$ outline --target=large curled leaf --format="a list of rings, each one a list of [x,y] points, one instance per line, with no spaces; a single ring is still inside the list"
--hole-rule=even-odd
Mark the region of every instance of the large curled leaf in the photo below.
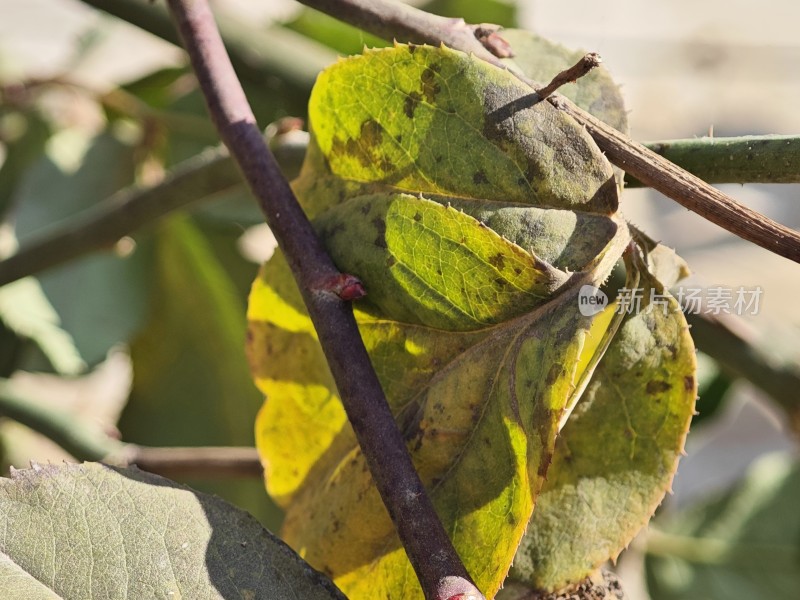
[[[344,599],[329,580],[311,568],[279,540],[262,528],[251,516],[216,497],[202,494],[163,478],[134,469],[118,469],[91,463],[81,465],[39,466],[12,473],[11,479],[0,479],[0,579],[3,598],[43,600],[96,598],[211,599],[233,598],[308,599]]]
[[[525,526],[551,456],[559,421],[581,378],[578,360],[585,343],[593,319],[577,313],[577,294],[582,285],[600,285],[630,239],[624,223],[606,215],[617,207],[611,168],[582,129],[544,103],[517,113],[508,106],[531,92],[512,75],[457,52],[444,49],[398,47],[343,61],[322,74],[309,104],[316,140],[297,186],[338,266],[358,274],[365,282],[372,302],[356,312],[362,334],[420,473],[464,561],[482,588],[490,593],[500,586]],[[257,422],[257,437],[266,468],[268,489],[287,509],[283,536],[312,563],[333,576],[351,598],[418,597],[421,591],[373,484],[340,404],[311,327],[282,259],[276,256],[257,279],[250,301],[250,358],[257,382],[268,397]],[[590,234],[587,241],[572,242],[578,232]],[[345,98],[355,98],[346,111],[338,108]]]
[[[606,560],[615,558],[651,517],[670,485],[694,409],[696,393],[694,348],[685,319],[677,303],[656,280],[644,272],[641,287],[645,300],[641,311],[629,315],[612,341],[577,408],[559,436],[553,460],[531,521],[515,559],[510,576],[540,590],[554,590],[584,578]],[[658,302],[648,302],[652,290]]]
[[[396,46],[344,60],[320,74],[309,108],[313,136],[303,169],[294,187],[338,267],[363,279],[370,299],[355,308],[362,335],[417,468],[464,563],[485,595],[492,598],[502,583],[532,513],[552,457],[560,424],[585,388],[620,321],[610,310],[583,316],[577,298],[583,287],[600,287],[630,241],[629,226],[615,216],[617,192],[612,169],[583,129],[545,102],[529,106],[531,90],[510,73],[446,48]],[[421,598],[421,590],[377,493],[344,412],[311,325],[283,258],[278,253],[263,269],[253,288],[249,304],[251,369],[267,399],[257,419],[256,435],[270,493],[287,509],[283,536],[311,564],[330,575],[351,598]],[[610,556],[619,551],[621,534],[616,534]]]
[[[748,600],[758,598],[777,600],[795,600],[800,589],[800,513],[797,509],[797,500],[800,495],[800,467],[795,456],[772,454],[755,462],[743,480],[732,489],[709,500],[656,520],[658,528],[651,531],[646,539],[648,556],[645,562],[649,592],[653,600],[681,600],[685,598],[701,598],[705,600]]]

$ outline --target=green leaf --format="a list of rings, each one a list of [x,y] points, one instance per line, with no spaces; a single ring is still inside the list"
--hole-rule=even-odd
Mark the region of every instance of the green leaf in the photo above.
[[[0,319],[8,328],[19,336],[34,341],[48,359],[56,372],[66,375],[75,375],[83,371],[86,366],[77,349],[71,336],[60,327],[59,317],[43,293],[38,281],[34,278],[28,277],[14,282],[0,288]]]
[[[617,209],[617,196],[611,167],[584,129],[571,119],[544,101],[528,108],[533,91],[511,73],[454,50],[423,46],[369,50],[363,55],[344,60],[321,73],[311,95],[308,112],[314,137],[309,148],[308,167],[302,172],[296,186],[311,214],[361,190],[378,187],[407,192],[477,199],[488,198],[545,207],[573,209],[608,214]]]
[[[112,345],[127,342],[141,326],[146,316],[148,289],[147,258],[147,240],[142,236],[134,254],[124,258],[109,253],[91,255],[41,275],[39,280],[46,296],[59,316],[63,329],[71,335],[84,361],[90,365],[103,361]],[[29,237],[44,235],[50,227],[102,201],[119,189],[132,183],[134,164],[132,147],[107,132],[87,141],[70,132],[62,132],[50,145],[47,155],[28,170],[17,188],[14,197],[17,234],[23,247]]]
[[[526,312],[543,303],[567,278],[566,274],[539,260],[529,252],[509,242],[474,218],[449,206],[445,207],[433,201],[404,194],[362,196],[322,215],[315,221],[328,248],[343,270],[359,274],[367,282],[382,280],[382,284],[370,286],[370,300],[380,306],[385,315],[397,320],[450,330],[475,329],[502,322]]]
[[[126,440],[155,446],[253,445],[252,423],[260,402],[260,396],[249,376],[244,349],[245,342],[244,297],[239,296],[231,279],[214,254],[208,241],[187,217],[178,215],[160,224],[154,234],[154,262],[151,274],[152,294],[150,300],[152,311],[147,324],[131,344],[134,377],[131,398],[120,419],[120,428]],[[260,518],[276,520],[274,508],[270,511],[262,488],[242,482],[221,484],[213,488],[207,483],[201,486],[244,506]]]
[[[649,591],[653,600],[675,600],[687,598],[701,598],[705,600],[749,600],[755,598],[769,598],[775,600],[794,600],[800,587],[800,514],[797,509],[797,499],[800,495],[800,468],[795,457],[775,454],[761,459],[752,466],[743,480],[732,489],[713,499],[658,519],[658,529],[651,529],[646,539],[648,556],[645,564]]]
[[[251,516],[213,496],[202,494],[163,478],[134,469],[119,469],[91,463],[81,465],[47,466],[34,465],[32,469],[12,472],[11,479],[0,479],[0,515],[6,528],[0,538],[0,575],[5,596],[35,600],[67,598],[211,598],[338,599],[345,598],[328,579],[313,570],[291,550],[261,527]]]
[[[694,348],[685,319],[677,303],[651,275],[644,271],[640,285],[645,299],[651,297],[651,290],[658,302],[647,302],[640,312],[628,316],[610,345],[577,407],[558,438],[554,458],[527,531],[518,551],[510,575],[514,579],[548,591],[560,589],[587,576],[604,562],[615,558],[649,520],[670,486],[694,410],[696,392]]]

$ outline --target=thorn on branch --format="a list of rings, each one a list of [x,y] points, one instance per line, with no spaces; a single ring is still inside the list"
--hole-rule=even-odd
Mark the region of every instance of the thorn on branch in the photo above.
[[[515,55],[511,46],[507,41],[497,33],[502,28],[497,25],[486,23],[473,26],[474,35],[481,44],[494,55],[499,58],[511,58]]]
[[[600,55],[593,52],[585,55],[573,66],[557,74],[550,83],[537,91],[537,92],[543,100],[554,93],[557,89],[566,84],[573,82],[589,73],[593,69],[599,66],[602,62]]]

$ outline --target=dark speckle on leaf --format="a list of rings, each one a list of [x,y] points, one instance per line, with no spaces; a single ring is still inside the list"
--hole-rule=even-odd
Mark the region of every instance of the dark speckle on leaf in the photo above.
[[[376,163],[380,164],[384,170],[391,166],[386,157],[379,153],[379,149],[383,136],[383,127],[373,119],[368,119],[362,123],[358,138],[349,138],[345,141],[334,137],[331,150],[331,154],[340,154],[353,156],[358,159],[362,166],[368,167]]]
[[[441,90],[440,86],[436,81],[437,75],[440,68],[436,65],[431,65],[424,70],[421,77],[422,87],[422,93],[428,103],[433,104],[436,98],[436,96]]]
[[[413,218],[415,222],[420,222],[422,219],[423,218],[421,213],[417,211],[414,216]]]
[[[667,391],[671,388],[671,384],[665,381],[659,380],[652,380],[647,383],[646,388],[647,393],[653,395],[662,393]]]
[[[684,377],[684,387],[686,391],[690,391],[695,388],[694,387],[694,377],[690,375]]]
[[[488,262],[494,267],[499,270],[503,269],[505,265],[505,257],[501,253],[497,253],[488,259]]]
[[[482,169],[477,171],[473,175],[473,183],[478,184],[483,184],[490,183],[485,173]]]
[[[374,242],[374,245],[381,248],[387,248],[385,237],[386,229],[386,224],[384,220],[379,217],[375,217],[371,222],[375,227],[377,229],[378,233]]]
[[[563,372],[563,369],[561,365],[556,363],[552,365],[548,371],[545,381],[546,385],[550,386],[554,385]]]
[[[410,119],[414,117],[414,113],[419,103],[422,98],[421,94],[415,91],[411,91],[406,97],[404,104],[403,110],[405,115]]]

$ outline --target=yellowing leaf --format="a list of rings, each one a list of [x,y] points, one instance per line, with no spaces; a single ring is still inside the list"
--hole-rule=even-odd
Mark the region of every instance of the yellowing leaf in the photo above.
[[[611,308],[589,317],[579,312],[578,295],[583,286],[601,287],[631,240],[628,225],[614,215],[618,195],[611,167],[583,129],[546,102],[530,106],[532,91],[511,73],[447,48],[397,46],[341,61],[320,75],[309,105],[312,139],[303,169],[293,186],[338,267],[363,279],[369,297],[354,308],[362,336],[417,469],[465,565],[486,597],[493,597],[503,581],[534,509],[554,452],[559,429],[588,384],[588,395],[596,392],[593,373],[621,322]],[[263,269],[250,294],[249,358],[256,381],[267,397],[255,428],[270,493],[287,509],[283,537],[314,566],[331,576],[350,598],[422,598],[422,592],[370,476],[287,267],[279,252]],[[682,333],[654,320],[658,338],[677,340]],[[585,411],[581,403],[563,431]],[[617,552],[624,534],[611,537]]]
[[[460,554],[481,588],[488,591],[499,588],[524,529],[550,459],[561,414],[575,391],[578,360],[591,319],[576,314],[578,289],[604,275],[576,274],[552,301],[506,323],[476,331],[450,332],[381,318],[373,312],[356,311],[366,344],[419,471]],[[422,597],[415,577],[375,488],[351,430],[344,417],[318,349],[309,350],[310,337],[263,321],[251,321],[251,357],[264,350],[255,375],[268,397],[257,422],[257,437],[267,471],[268,489],[287,505],[283,536],[309,562],[330,575],[351,598],[391,597]],[[274,297],[274,288],[285,289],[290,276],[284,262],[276,257],[266,267],[250,298],[250,306],[262,305]],[[290,299],[275,303],[272,322],[280,323],[280,310],[292,304]],[[605,274],[614,263],[611,252],[597,271]],[[286,368],[292,363],[305,368]]]

